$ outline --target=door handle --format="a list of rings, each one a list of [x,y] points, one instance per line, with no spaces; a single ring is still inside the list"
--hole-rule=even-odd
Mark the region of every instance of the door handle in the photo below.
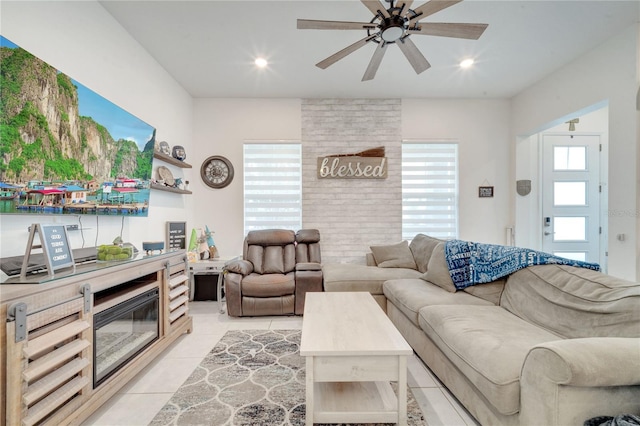
[[[544,234],[546,236],[553,234],[551,233],[553,232],[545,231]]]

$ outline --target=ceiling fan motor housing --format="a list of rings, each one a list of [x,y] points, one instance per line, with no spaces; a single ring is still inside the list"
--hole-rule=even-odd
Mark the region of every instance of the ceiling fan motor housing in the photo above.
[[[401,38],[404,34],[406,27],[406,21],[403,17],[396,15],[392,15],[385,18],[381,21],[380,28],[380,32],[382,40],[388,43],[394,42]]]

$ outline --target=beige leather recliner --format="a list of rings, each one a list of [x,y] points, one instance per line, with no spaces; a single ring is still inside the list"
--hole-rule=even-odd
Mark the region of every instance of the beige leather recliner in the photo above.
[[[320,259],[319,234],[318,230],[304,230],[299,232],[298,256],[296,252],[296,235],[292,230],[273,229],[250,231],[244,241],[243,259],[232,262],[225,267],[225,286],[227,305],[227,311],[230,316],[256,316],[302,314],[304,307],[304,294],[308,291],[322,291],[322,272],[319,263],[313,262]],[[297,258],[305,260],[300,266],[300,271],[296,270]]]

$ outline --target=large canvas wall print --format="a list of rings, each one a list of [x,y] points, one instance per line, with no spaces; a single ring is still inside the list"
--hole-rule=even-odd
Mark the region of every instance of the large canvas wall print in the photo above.
[[[155,133],[154,128],[0,35],[0,213],[37,214],[98,214],[140,216],[148,216]]]

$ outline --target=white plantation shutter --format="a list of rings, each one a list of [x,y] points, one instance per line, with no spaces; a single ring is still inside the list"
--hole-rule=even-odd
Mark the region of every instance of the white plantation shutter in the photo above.
[[[420,233],[439,238],[458,238],[458,147],[456,143],[413,143],[403,142],[402,147],[402,236],[403,240],[411,240],[416,234]]]
[[[275,228],[297,230],[301,229],[301,143],[244,143],[244,229],[245,235],[252,230]]]

